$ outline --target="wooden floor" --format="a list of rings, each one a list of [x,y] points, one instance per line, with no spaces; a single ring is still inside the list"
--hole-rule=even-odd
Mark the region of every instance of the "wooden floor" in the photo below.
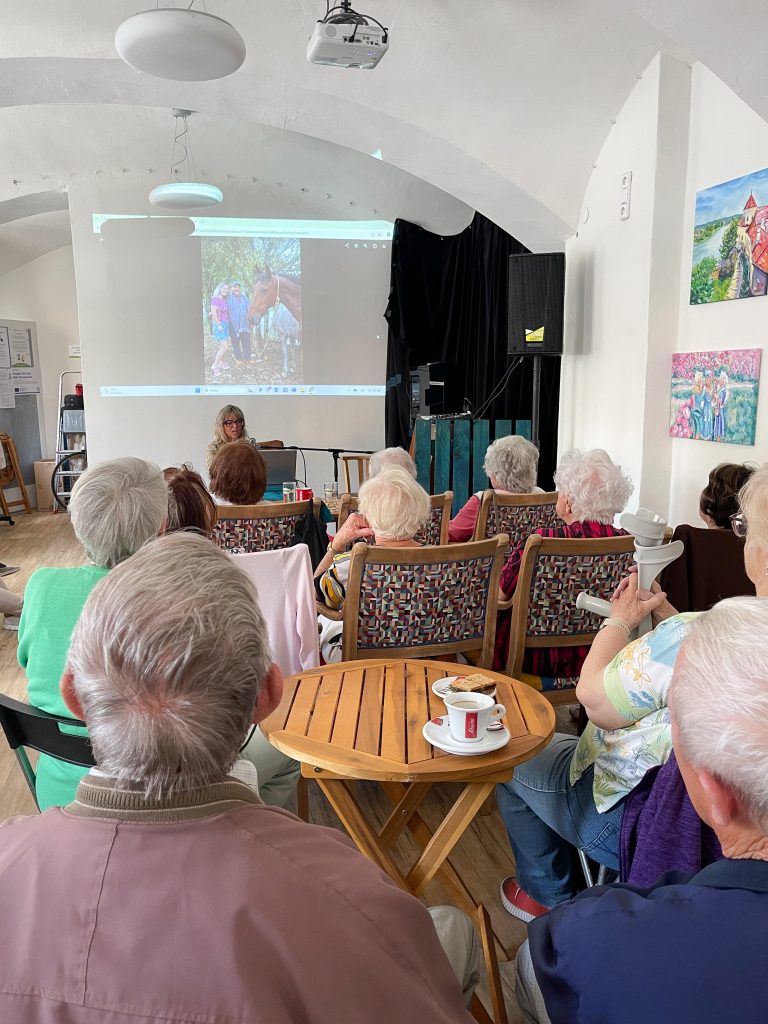
[[[491,916],[495,932],[512,959],[526,932],[526,927],[505,912],[499,901],[498,889],[501,878],[514,873],[514,864],[505,831],[496,809],[491,814],[477,817],[454,851],[452,862],[477,901],[485,904]],[[21,593],[30,574],[39,566],[72,566],[86,562],[84,554],[72,531],[67,514],[36,513],[19,515],[13,528],[0,523],[0,561],[22,567],[20,572],[4,579],[9,588]],[[0,746],[0,821],[15,815],[37,813],[14,756],[4,744]],[[16,660],[17,633],[3,629],[0,633],[0,690],[18,699],[26,699],[25,677]],[[451,785],[434,788],[423,809],[423,815],[431,828],[435,828],[453,799]],[[344,830],[315,784],[310,784],[310,813],[312,822]],[[358,783],[372,817],[382,824],[390,809],[377,784]],[[510,1024],[521,1022],[513,990],[513,966],[511,960],[500,965],[504,985]],[[425,894],[427,906],[449,901],[438,883],[432,883]],[[402,866],[414,851],[406,835],[395,852]],[[569,726],[563,709],[558,709],[558,729]]]

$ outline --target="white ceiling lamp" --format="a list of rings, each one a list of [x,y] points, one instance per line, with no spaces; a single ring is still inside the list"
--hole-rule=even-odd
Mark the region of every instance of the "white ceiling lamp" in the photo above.
[[[223,78],[231,74],[241,66],[246,56],[245,41],[229,22],[203,11],[191,10],[196,0],[191,0],[187,8],[155,8],[129,17],[118,27],[115,37],[116,50],[121,59],[135,69],[160,78],[182,81],[205,81]]]
[[[195,181],[196,176],[187,119],[193,112],[176,108],[173,112],[175,120],[175,127],[168,183],[154,188],[149,192],[149,200],[153,205],[164,209],[179,210],[209,207],[222,202],[224,193],[216,186]],[[186,181],[181,178],[182,172],[186,174]]]

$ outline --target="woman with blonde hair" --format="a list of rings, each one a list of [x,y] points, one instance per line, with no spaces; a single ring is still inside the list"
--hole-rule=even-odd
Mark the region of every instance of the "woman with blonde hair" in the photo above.
[[[246,426],[243,410],[235,405],[229,404],[220,409],[214,422],[213,439],[206,448],[206,467],[209,471],[215,455],[223,445],[240,440],[246,440],[256,448],[284,448],[283,442],[279,440],[257,441],[249,436]]]

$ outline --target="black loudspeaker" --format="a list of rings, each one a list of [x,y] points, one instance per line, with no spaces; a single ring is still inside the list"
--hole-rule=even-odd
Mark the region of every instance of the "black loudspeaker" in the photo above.
[[[508,353],[512,355],[561,355],[563,350],[564,286],[565,282],[565,254],[557,253],[512,255],[509,259],[508,316]]]

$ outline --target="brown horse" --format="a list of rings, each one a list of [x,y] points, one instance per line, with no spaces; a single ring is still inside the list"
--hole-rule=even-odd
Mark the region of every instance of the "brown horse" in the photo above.
[[[281,301],[301,326],[301,285],[299,280],[282,274],[272,272],[268,266],[264,271],[257,269],[254,280],[251,299],[248,313],[250,325],[256,325],[270,308],[275,308]]]

